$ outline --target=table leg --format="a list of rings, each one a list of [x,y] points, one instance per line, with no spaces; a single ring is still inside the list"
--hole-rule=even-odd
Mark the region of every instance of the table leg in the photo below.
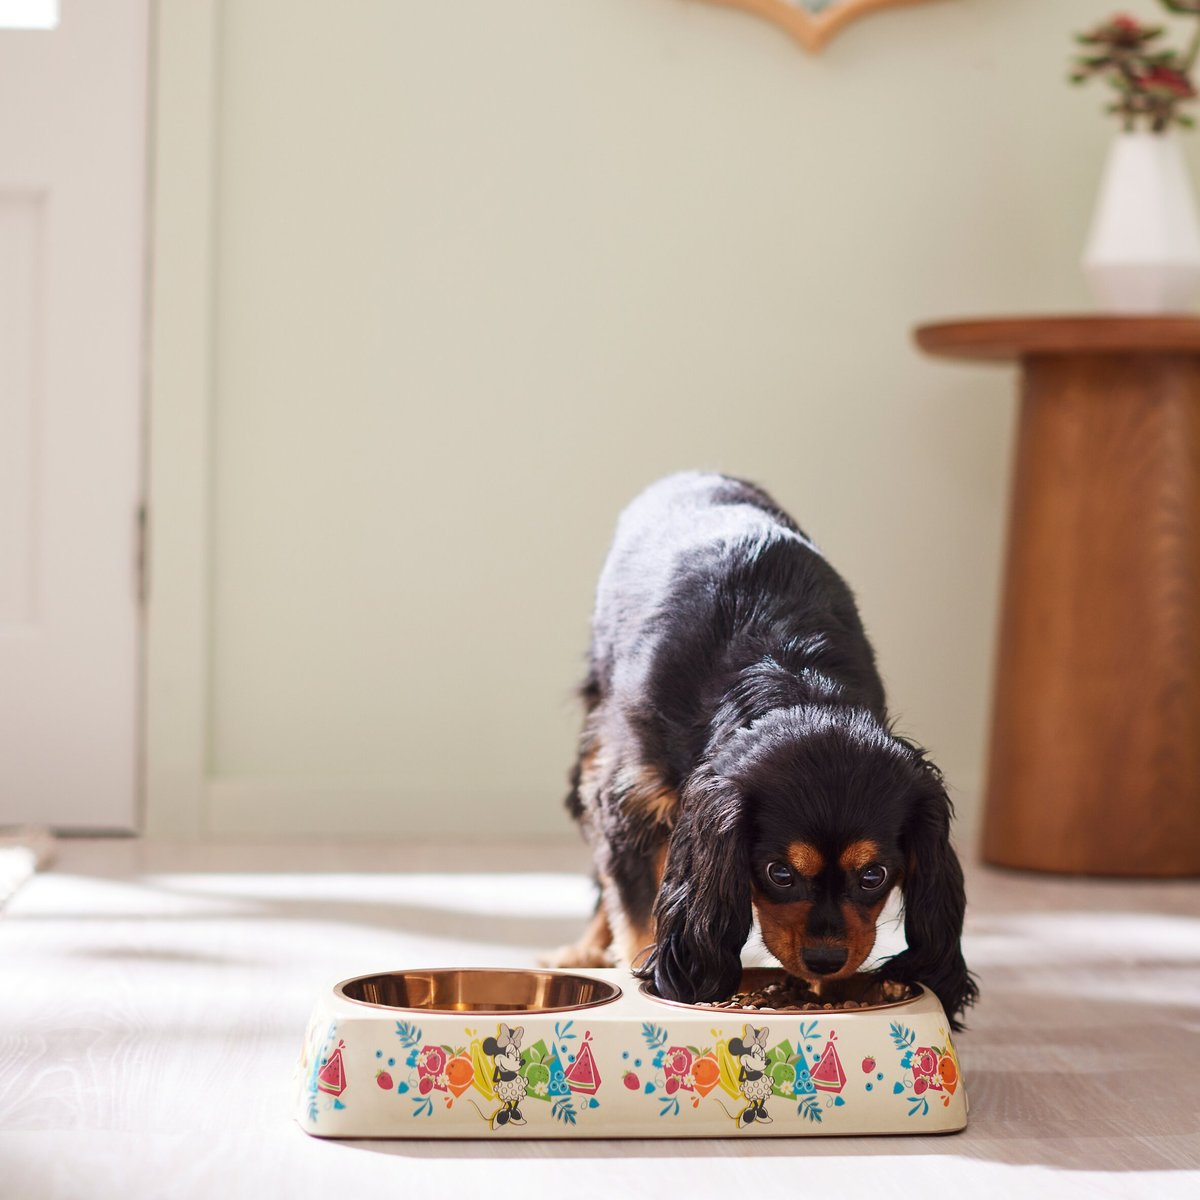
[[[1056,354],[1025,359],[997,665],[983,852],[990,863],[1049,871],[1148,876],[1200,875],[1200,358],[1194,355]]]

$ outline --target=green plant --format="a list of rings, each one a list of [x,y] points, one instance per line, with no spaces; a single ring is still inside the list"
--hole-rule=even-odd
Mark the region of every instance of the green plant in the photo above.
[[[1128,15],[1119,13],[1087,33],[1076,35],[1076,41],[1089,49],[1074,59],[1070,81],[1078,84],[1099,76],[1117,92],[1117,97],[1105,110],[1118,115],[1126,132],[1145,127],[1158,134],[1176,125],[1192,128],[1196,121],[1181,108],[1196,98],[1197,93],[1191,77],[1200,52],[1200,0],[1158,0],[1162,7],[1174,15],[1194,18],[1195,26],[1184,52],[1160,46],[1165,31],[1162,26],[1147,25]]]

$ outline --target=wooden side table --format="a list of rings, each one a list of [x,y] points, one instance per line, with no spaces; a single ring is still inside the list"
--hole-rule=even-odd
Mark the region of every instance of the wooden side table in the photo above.
[[[1035,870],[1127,876],[1200,875],[1200,318],[1057,317],[976,320],[926,325],[915,331],[919,347],[936,356],[1020,363],[1020,405],[996,671],[983,845],[986,862]]]

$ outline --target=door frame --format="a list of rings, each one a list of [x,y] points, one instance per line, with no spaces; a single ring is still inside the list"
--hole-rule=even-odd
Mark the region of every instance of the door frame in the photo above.
[[[209,761],[211,424],[216,371],[213,312],[217,246],[216,189],[218,177],[220,1],[216,0],[156,0],[152,15],[151,164],[147,483],[148,521],[147,535],[144,712],[144,833],[153,836],[195,839],[207,833],[206,805]]]

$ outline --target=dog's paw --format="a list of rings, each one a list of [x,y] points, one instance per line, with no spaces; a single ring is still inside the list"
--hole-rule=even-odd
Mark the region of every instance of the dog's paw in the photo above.
[[[589,941],[564,945],[538,958],[539,965],[546,967],[571,968],[603,968],[615,966],[615,961],[610,950]]]

